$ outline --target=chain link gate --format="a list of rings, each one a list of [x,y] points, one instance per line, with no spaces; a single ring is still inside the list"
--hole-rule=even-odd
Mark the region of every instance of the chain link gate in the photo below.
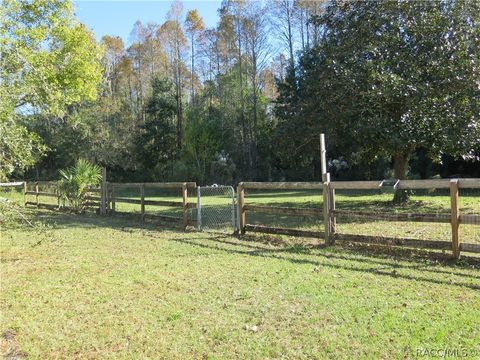
[[[235,192],[233,186],[213,186],[197,187],[197,226],[198,230],[215,230],[226,231],[230,230],[237,231],[237,217]]]

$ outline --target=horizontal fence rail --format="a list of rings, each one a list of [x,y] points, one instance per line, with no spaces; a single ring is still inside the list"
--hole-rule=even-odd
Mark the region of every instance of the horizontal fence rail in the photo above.
[[[108,182],[108,186],[115,187],[115,188],[126,187],[137,187],[141,186],[157,188],[170,189],[177,189],[182,188],[185,183],[186,187],[191,189],[192,188],[196,188],[196,183],[194,182],[184,182],[186,183],[178,182],[171,182],[161,183],[157,182],[145,183],[120,183]]]
[[[460,251],[471,252],[480,252],[480,244],[463,243],[459,240],[459,224],[480,225],[480,214],[462,214],[459,205],[460,200],[459,189],[480,189],[480,179],[441,179],[419,180],[371,181],[330,181],[327,175],[322,183],[310,182],[244,182],[239,184],[238,189],[239,216],[241,233],[252,232],[319,238],[324,237],[327,244],[337,241],[343,241],[384,245],[446,250],[451,249],[454,257],[459,257]],[[433,190],[442,189],[449,190],[450,196],[450,207],[449,212],[427,213],[408,212],[402,213],[392,213],[346,210],[337,210],[335,204],[335,190],[376,190],[381,191],[385,189],[402,190]],[[337,218],[347,218],[371,221],[404,222],[451,223],[452,231],[452,241],[426,240],[368,235],[344,234],[337,232]],[[323,210],[319,208],[308,208],[258,205],[246,204],[246,197],[245,190],[320,190],[318,194],[323,193]],[[246,212],[262,212],[268,214],[294,216],[310,216],[323,217],[325,226],[325,232],[321,232],[268,226],[246,223]]]
[[[433,213],[405,213],[391,214],[355,211],[343,210],[330,210],[330,217],[341,217],[361,219],[370,220],[379,220],[397,222],[421,222],[444,223],[451,223],[451,214]]]
[[[316,190],[321,190],[323,186],[321,182],[242,182],[244,189],[256,189],[285,190],[307,190],[311,189]]]
[[[394,189],[407,190],[434,189],[449,189],[451,180],[458,180],[459,188],[467,189],[480,189],[480,179],[474,178],[470,179],[444,179],[422,180],[398,180],[393,186]],[[364,190],[368,189],[371,190],[392,187],[388,185],[384,185],[385,181],[333,181],[329,183],[332,189],[355,190]]]
[[[0,182],[0,188],[13,188],[20,187],[24,186],[25,182],[23,181],[19,182]]]
[[[104,181],[101,186],[105,188],[105,203],[103,213],[119,214],[124,215],[132,215],[132,213],[124,211],[118,211],[116,207],[118,203],[135,204],[140,206],[140,216],[142,221],[147,219],[154,220],[158,220],[172,223],[183,224],[185,229],[188,225],[193,225],[197,222],[189,219],[189,209],[196,208],[196,204],[188,202],[188,189],[196,189],[196,183],[194,182],[140,183],[114,183]],[[181,190],[181,201],[163,200],[155,200],[149,199],[145,192],[146,188],[151,189],[160,189]],[[176,216],[160,214],[154,214],[146,213],[145,206],[150,206],[169,207],[182,209],[182,216]],[[127,188],[138,188],[138,195],[128,197],[115,195],[115,191]]]
[[[260,212],[270,214],[290,215],[311,216],[322,216],[322,210],[319,208],[306,208],[288,207],[270,206],[266,206],[250,205],[244,204],[244,210],[249,211],[256,212]]]

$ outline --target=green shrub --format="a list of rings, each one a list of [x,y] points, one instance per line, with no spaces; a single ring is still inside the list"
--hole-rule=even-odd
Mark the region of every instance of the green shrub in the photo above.
[[[83,212],[85,207],[86,199],[89,188],[98,185],[101,179],[101,170],[99,166],[92,164],[86,160],[82,159],[78,159],[74,166],[60,171],[61,180],[58,183],[58,191],[61,202],[61,206],[65,206],[67,203],[75,212]]]

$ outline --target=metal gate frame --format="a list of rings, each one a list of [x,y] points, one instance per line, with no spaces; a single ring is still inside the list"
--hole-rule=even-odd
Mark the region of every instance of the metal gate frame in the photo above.
[[[231,191],[231,221],[231,225],[234,231],[234,232],[238,231],[238,225],[237,221],[238,215],[237,217],[238,211],[236,201],[236,195],[234,187],[225,185],[219,186],[198,186],[197,189],[197,230],[201,231],[205,229],[202,226],[202,189],[219,189],[219,190],[223,189],[227,189]]]

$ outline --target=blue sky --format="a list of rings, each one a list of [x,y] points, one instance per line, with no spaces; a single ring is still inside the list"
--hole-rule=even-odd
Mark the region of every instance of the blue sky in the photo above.
[[[121,37],[127,45],[130,43],[130,33],[134,24],[138,19],[144,23],[153,22],[160,23],[164,22],[172,1],[120,1],[116,0],[104,1],[95,1],[75,0],[76,12],[77,16],[81,22],[94,31],[97,39],[100,40],[103,35],[117,35]],[[217,10],[221,4],[221,0],[203,0],[201,1],[183,1],[184,9],[184,14],[190,9],[198,9],[207,27],[212,27],[216,25],[218,18]]]

